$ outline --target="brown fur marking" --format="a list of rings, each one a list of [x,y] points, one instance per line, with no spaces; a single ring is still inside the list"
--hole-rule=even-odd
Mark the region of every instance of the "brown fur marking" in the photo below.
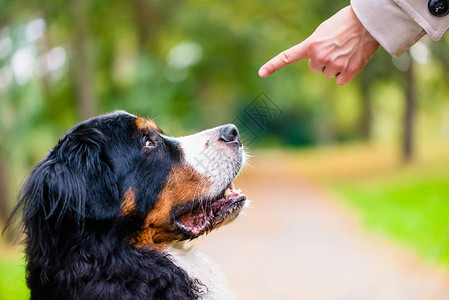
[[[152,129],[161,132],[161,131],[155,122],[151,120],[141,119],[143,118],[137,118],[135,121],[135,123],[138,129],[141,130],[147,130]]]
[[[208,193],[208,185],[203,186],[205,178],[189,167],[183,166],[175,166],[172,170],[164,187],[160,194],[156,204],[146,217],[144,228],[132,239],[132,242],[138,246],[152,246],[157,248],[163,247],[170,242],[181,238],[182,235],[175,233],[173,225],[171,224],[171,215],[172,211],[176,206],[197,200],[203,194]]]
[[[122,215],[128,215],[132,214],[135,210],[136,209],[135,196],[135,192],[131,187],[125,192],[121,205],[121,211]]]

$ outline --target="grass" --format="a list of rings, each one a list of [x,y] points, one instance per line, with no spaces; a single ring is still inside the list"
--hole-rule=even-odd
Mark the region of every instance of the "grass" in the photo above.
[[[297,154],[297,165],[306,176],[317,182],[326,184],[341,199],[358,210],[364,223],[367,227],[387,235],[410,246],[424,259],[437,264],[449,271],[449,144],[425,144],[419,151],[416,160],[411,164],[406,165],[402,164],[397,152],[390,146],[353,145],[348,147],[330,148]]]
[[[0,241],[0,299],[7,300],[20,300],[29,299],[29,292],[25,283],[25,269],[23,255],[20,249],[7,245]]]
[[[336,184],[332,187],[343,197],[361,211],[365,223],[370,227],[386,233],[395,238],[411,245],[426,259],[439,263],[449,270],[449,176],[443,176],[423,174],[411,179],[400,176],[392,180],[376,180],[372,182],[363,184],[359,182]]]

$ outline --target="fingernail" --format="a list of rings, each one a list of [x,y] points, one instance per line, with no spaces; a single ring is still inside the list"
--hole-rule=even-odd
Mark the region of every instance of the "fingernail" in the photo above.
[[[259,76],[263,78],[264,77],[268,76],[268,72],[264,69],[260,69],[262,70],[259,70]]]

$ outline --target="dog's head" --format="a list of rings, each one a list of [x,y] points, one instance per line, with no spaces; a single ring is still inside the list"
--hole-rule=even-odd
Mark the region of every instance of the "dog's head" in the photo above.
[[[108,225],[125,234],[130,242],[141,246],[166,244],[172,241],[195,238],[233,220],[238,215],[245,203],[246,197],[231,184],[245,162],[245,155],[237,128],[233,125],[226,125],[181,138],[170,137],[162,132],[153,121],[140,118],[125,112],[116,112],[88,120],[77,125],[68,132],[33,171],[24,190],[22,201],[25,223],[42,222],[51,230],[57,227],[90,226],[90,230],[107,230]]]

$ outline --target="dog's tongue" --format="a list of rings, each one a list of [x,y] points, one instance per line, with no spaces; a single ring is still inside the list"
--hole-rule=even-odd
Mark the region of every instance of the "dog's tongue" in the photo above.
[[[181,216],[176,219],[175,222],[181,230],[192,235],[197,236],[201,235],[210,226],[213,216],[212,211],[208,208],[204,208],[200,212],[200,207],[188,213]]]
[[[212,202],[206,202],[198,207],[185,214],[178,217],[174,221],[178,228],[187,233],[194,236],[199,236],[209,229],[225,214],[229,207],[229,204],[234,202],[242,196],[241,191],[236,191],[232,186],[226,190],[224,197],[211,203]]]

